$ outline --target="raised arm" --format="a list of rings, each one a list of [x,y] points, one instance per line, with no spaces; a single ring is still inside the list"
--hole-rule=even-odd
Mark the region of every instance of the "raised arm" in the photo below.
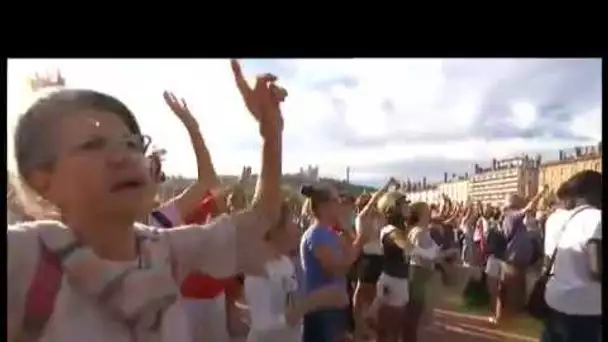
[[[240,65],[235,59],[231,63],[237,86],[249,111],[258,122],[261,136],[263,140],[262,147],[262,164],[251,206],[252,211],[265,217],[265,222],[272,224],[278,221],[280,209],[281,197],[280,183],[282,172],[282,142],[283,120],[279,105],[287,97],[287,92],[274,84],[277,78],[270,74],[266,74],[258,76],[255,87],[251,88],[244,78]],[[258,229],[263,235],[269,227]]]
[[[219,185],[219,180],[216,174],[211,158],[210,154],[206,146],[197,122],[191,113],[184,99],[177,99],[173,93],[165,91],[163,95],[165,102],[182,123],[186,129],[190,138],[192,146],[194,150],[197,162],[198,177],[196,182],[185,190],[179,195],[171,199],[166,203],[162,205],[163,207],[171,203],[175,205],[182,217],[182,219],[195,210],[208,191],[214,191]]]
[[[227,277],[241,272],[248,273],[257,273],[268,258],[268,249],[263,238],[266,232],[278,222],[280,209],[280,188],[282,148],[282,130],[283,124],[279,105],[286,96],[286,92],[274,85],[275,77],[269,74],[258,76],[255,87],[250,88],[243,76],[237,62],[233,60],[232,65],[237,85],[247,107],[259,124],[260,134],[263,140],[262,147],[262,166],[255,197],[251,206],[243,211],[221,216],[209,224],[201,226],[190,226],[168,230],[161,232],[169,239],[174,258],[178,262],[181,273],[195,268],[216,278]]]
[[[544,185],[541,191],[540,191],[534,196],[532,198],[520,212],[522,215],[532,211],[535,209],[539,201],[547,194],[549,189],[547,185]]]
[[[439,218],[443,219],[444,218],[446,217],[447,211],[449,211],[450,200],[449,199],[445,193],[442,193],[441,196],[441,201],[439,204]]]
[[[310,243],[315,257],[320,263],[325,274],[333,277],[345,275],[356,260],[358,254],[356,247],[352,244],[352,240],[345,236],[338,236],[342,253],[336,253],[336,247],[333,242],[334,238],[333,233],[326,231],[322,229],[318,229],[313,232],[310,237],[311,241]]]
[[[450,225],[454,223],[458,218],[460,215],[460,207],[453,202],[451,201],[450,207],[450,211],[447,213],[447,217],[443,220],[443,224],[446,225]]]
[[[240,189],[245,190],[251,179],[251,167],[245,165],[242,169],[241,175],[237,183],[233,185],[229,186],[221,186],[213,195],[214,199],[219,206],[218,210],[222,213],[228,212],[227,203],[228,195],[234,191]]]
[[[390,188],[392,186],[397,184],[397,182],[392,176],[385,185],[373,194],[368,202],[358,215],[358,217],[366,217],[372,212],[372,208],[376,206],[378,201]]]

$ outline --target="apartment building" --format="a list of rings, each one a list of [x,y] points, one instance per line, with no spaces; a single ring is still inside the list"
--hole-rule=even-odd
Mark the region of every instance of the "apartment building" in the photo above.
[[[601,159],[602,157],[601,142],[596,146],[576,147],[570,151],[560,150],[558,160],[550,161],[541,165],[539,173],[539,179],[538,186],[541,187],[545,184],[549,186],[550,189],[554,191],[565,181],[578,172],[585,170],[594,170],[602,173],[602,164]]]
[[[452,174],[450,179],[448,178],[448,174],[444,172],[444,181],[438,185],[438,190],[440,194],[445,194],[452,200],[456,202],[461,202],[466,203],[469,196],[469,176],[466,172],[464,176],[457,176],[456,174]]]
[[[438,203],[440,202],[441,194],[437,187],[427,188],[428,189],[414,191],[406,192],[407,199],[412,202],[417,202]]]
[[[480,201],[483,203],[490,203],[494,205],[501,205],[508,194],[516,194],[525,198],[532,196],[538,191],[538,182],[539,168],[541,161],[540,155],[533,159],[527,155],[523,155],[518,157],[503,159],[501,160],[493,159],[490,167],[484,168],[475,163],[475,172],[470,181],[468,193],[472,201]]]
[[[420,201],[424,202],[433,203],[439,202],[441,196],[441,192],[439,190],[437,184],[428,184],[425,176],[421,181],[414,182],[408,179],[406,182],[403,182],[401,190],[406,194],[408,200],[412,202],[416,202]]]

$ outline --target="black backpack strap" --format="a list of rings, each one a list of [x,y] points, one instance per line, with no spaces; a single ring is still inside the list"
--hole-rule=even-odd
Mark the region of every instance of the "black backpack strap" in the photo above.
[[[169,218],[161,212],[159,211],[152,211],[151,216],[164,228],[172,228],[173,224]]]

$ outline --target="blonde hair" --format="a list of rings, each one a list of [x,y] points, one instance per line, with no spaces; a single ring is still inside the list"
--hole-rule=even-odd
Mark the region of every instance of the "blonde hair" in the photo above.
[[[380,213],[387,214],[397,212],[401,209],[399,207],[400,203],[399,202],[405,199],[406,196],[402,193],[397,191],[390,191],[385,194],[378,200],[377,204],[377,208]]]
[[[302,204],[301,217],[313,217],[311,200],[310,198],[306,198]]]
[[[419,201],[417,202],[411,203],[409,206],[409,212],[408,216],[406,220],[407,224],[411,228],[412,228],[418,224],[421,218],[422,212],[426,209],[427,211],[431,209],[427,202]]]

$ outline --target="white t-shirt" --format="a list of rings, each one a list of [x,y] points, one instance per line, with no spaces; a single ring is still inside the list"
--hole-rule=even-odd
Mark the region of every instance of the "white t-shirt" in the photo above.
[[[559,209],[549,216],[546,223],[545,240],[545,255],[550,257],[557,245],[559,249],[554,264],[553,275],[548,281],[545,294],[545,299],[550,307],[562,313],[573,315],[601,315],[601,283],[592,280],[590,275],[588,262],[586,254],[586,243],[593,238],[602,238],[601,225],[601,211],[594,208],[587,208],[577,213],[567,224],[560,237],[560,232],[564,225],[571,216],[574,211]]]
[[[358,215],[355,221],[356,232],[357,230],[358,234],[363,229],[362,224],[371,224],[373,225],[372,229],[376,232],[370,239],[363,247],[363,253],[367,255],[382,255],[382,246],[380,237],[380,233],[381,225],[375,220],[363,220]]]
[[[286,329],[290,329],[285,320],[285,310],[287,306],[288,296],[295,296],[298,288],[294,264],[288,257],[283,256],[279,259],[268,262],[266,266],[267,276],[263,277],[259,276],[246,276],[244,284],[244,289],[246,298],[249,308],[251,319],[251,329],[257,331],[262,331]],[[294,332],[299,330],[294,327]]]
[[[408,238],[413,246],[412,250],[410,252],[410,265],[417,265],[421,266],[428,265],[429,262],[433,262],[437,258],[440,251],[440,248],[430,236],[430,232],[428,228],[424,229],[419,227],[414,227],[408,234]]]

